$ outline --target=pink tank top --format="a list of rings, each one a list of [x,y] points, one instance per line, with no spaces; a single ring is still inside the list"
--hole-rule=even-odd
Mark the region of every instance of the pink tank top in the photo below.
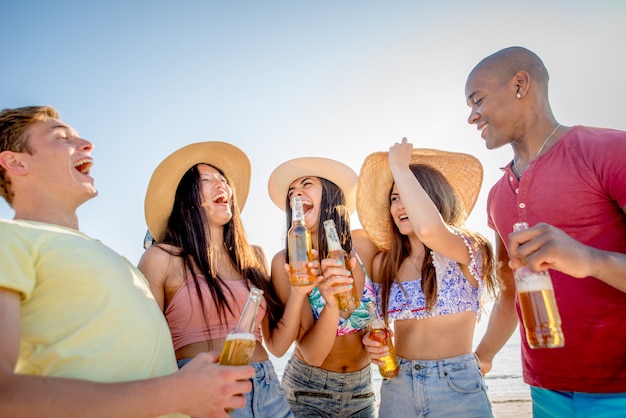
[[[175,350],[192,343],[212,339],[224,338],[237,324],[241,312],[247,299],[249,292],[245,281],[225,281],[227,289],[223,289],[227,298],[231,298],[228,288],[233,294],[234,300],[229,299],[229,304],[233,310],[232,314],[226,309],[226,323],[221,323],[217,308],[203,275],[197,275],[204,304],[204,312],[194,284],[193,276],[189,275],[167,306],[165,313],[165,317],[169,326]],[[255,334],[257,341],[262,342],[260,327],[266,312],[267,304],[263,298],[257,316],[255,327]]]

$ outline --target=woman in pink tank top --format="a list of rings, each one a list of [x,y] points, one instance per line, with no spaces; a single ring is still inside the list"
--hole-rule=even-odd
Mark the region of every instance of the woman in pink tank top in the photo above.
[[[154,171],[148,187],[145,203],[146,222],[154,241],[141,258],[139,267],[149,281],[151,290],[165,315],[172,335],[176,356],[180,367],[199,353],[210,351],[221,352],[227,334],[236,324],[251,287],[262,289],[264,299],[259,309],[255,327],[256,343],[251,362],[256,371],[251,392],[246,395],[246,408],[232,410],[231,417],[293,417],[285,398],[283,389],[271,363],[266,348],[279,358],[287,351],[294,339],[299,325],[297,319],[282,313],[291,311],[298,302],[297,297],[284,306],[277,297],[267,271],[267,263],[263,251],[247,242],[240,215],[248,194],[251,172],[249,159],[238,147],[222,142],[202,142],[186,146],[169,155]]]

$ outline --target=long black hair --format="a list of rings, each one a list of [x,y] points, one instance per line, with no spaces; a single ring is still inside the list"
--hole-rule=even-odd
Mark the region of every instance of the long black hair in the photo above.
[[[318,227],[318,239],[317,246],[320,258],[325,258],[328,252],[325,230],[323,226],[323,221],[333,218],[338,235],[343,248],[346,253],[350,254],[352,247],[352,243],[350,225],[350,214],[348,209],[343,191],[334,183],[324,178],[318,177],[322,186],[322,191],[319,214]],[[292,219],[291,203],[289,200],[289,194],[286,197],[286,219],[287,231],[291,227]],[[286,237],[285,245],[287,260],[289,256],[289,248]]]
[[[216,270],[214,250],[210,244],[212,239],[205,210],[202,205],[203,201],[200,175],[197,163],[184,174],[177,188],[173,208],[169,218],[163,242],[177,248],[176,252],[172,254],[183,259],[185,269],[192,274],[197,293],[202,304],[202,309],[206,312],[201,294],[198,276],[203,275],[213,299],[217,304],[220,323],[225,323],[226,312],[234,313],[224,289],[232,293]],[[236,198],[232,198],[231,203],[232,218],[223,227],[224,244],[233,266],[246,280],[249,289],[251,285],[262,290],[267,303],[271,329],[274,329],[280,319],[284,308],[278,299],[269,281],[269,277],[262,253],[247,242]],[[228,180],[226,176],[219,168],[211,166],[219,172]],[[234,186],[229,181],[235,197]]]

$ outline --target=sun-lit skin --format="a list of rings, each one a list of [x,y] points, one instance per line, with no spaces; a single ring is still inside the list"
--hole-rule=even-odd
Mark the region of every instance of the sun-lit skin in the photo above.
[[[409,235],[413,233],[413,229],[410,223],[408,216],[401,199],[396,185],[394,183],[390,197],[390,212],[396,226],[401,234],[405,235]]]
[[[198,169],[203,190],[203,206],[206,210],[209,223],[212,227],[221,227],[229,222],[232,217],[232,190],[226,179],[218,170],[211,166],[206,164],[199,164]]]
[[[307,227],[311,232],[312,236],[317,235],[319,215],[318,208],[320,204],[322,195],[322,185],[320,179],[316,177],[301,177],[292,182],[288,190],[288,194],[290,202],[294,196],[301,196],[303,201],[303,206],[305,218],[305,223]],[[313,242],[317,241],[315,238]]]
[[[35,123],[26,132],[32,154],[25,152],[18,153],[9,151],[2,152],[3,164],[6,168],[16,194],[13,204],[16,219],[28,219],[54,223],[78,229],[78,223],[75,212],[81,204],[97,195],[97,191],[90,173],[93,162],[91,155],[94,147],[91,142],[80,137],[74,129],[57,119],[50,119],[44,122]],[[55,201],[54,210],[50,209],[50,201]]]
[[[477,70],[468,78],[465,91],[468,105],[471,109],[467,122],[476,126],[488,149],[495,149],[515,141],[517,137],[516,132],[521,131],[521,126],[516,126],[507,115],[513,111],[513,107],[517,105],[514,87],[494,77],[487,77],[484,71]]]

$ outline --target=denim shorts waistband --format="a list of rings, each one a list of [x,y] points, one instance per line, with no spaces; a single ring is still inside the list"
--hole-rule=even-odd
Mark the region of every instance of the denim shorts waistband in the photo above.
[[[359,371],[349,372],[335,372],[326,370],[318,367],[312,366],[298,358],[295,354],[290,359],[291,365],[297,372],[307,376],[309,380],[323,386],[336,384],[342,386],[357,386],[371,382],[372,377],[370,364]]]
[[[409,360],[399,357],[400,366],[400,370],[406,373],[418,373],[423,375],[442,374],[448,372],[470,368],[480,367],[478,360],[474,353],[469,353],[453,357],[435,360]]]

